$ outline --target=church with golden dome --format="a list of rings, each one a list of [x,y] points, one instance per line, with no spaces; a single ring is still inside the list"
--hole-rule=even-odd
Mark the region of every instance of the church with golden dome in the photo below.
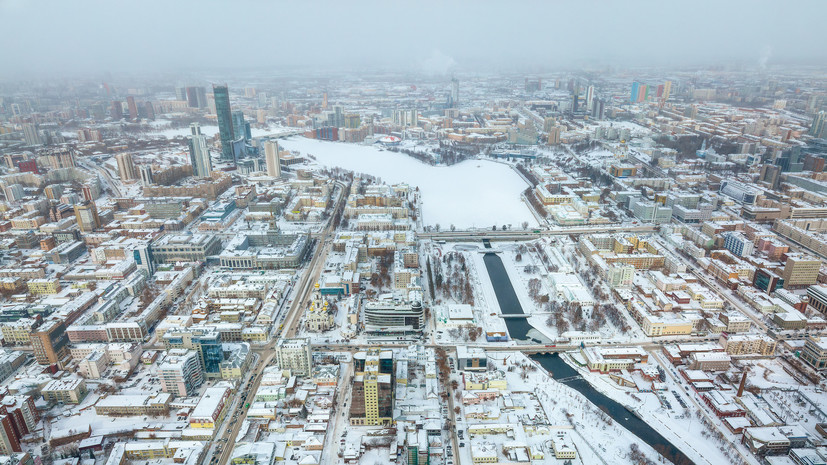
[[[307,310],[305,318],[305,327],[308,332],[323,332],[332,329],[334,322],[334,317],[333,312],[329,303],[326,299],[322,297],[319,284],[316,283],[309,308]]]

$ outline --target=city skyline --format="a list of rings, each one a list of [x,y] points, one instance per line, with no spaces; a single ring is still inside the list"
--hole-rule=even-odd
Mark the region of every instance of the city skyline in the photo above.
[[[443,74],[455,71],[523,71],[611,66],[754,66],[760,69],[775,65],[823,65],[827,52],[820,44],[820,18],[824,13],[821,2],[803,1],[781,4],[767,1],[699,2],[670,5],[648,1],[615,3],[551,2],[527,2],[508,6],[491,0],[470,8],[461,2],[429,3],[413,9],[401,4],[314,2],[312,8],[307,4],[286,4],[254,1],[232,4],[240,12],[250,12],[234,39],[248,46],[233,46],[220,34],[189,35],[190,29],[176,26],[174,18],[185,16],[208,32],[224,25],[219,11],[227,5],[222,2],[156,2],[157,8],[125,4],[114,7],[108,2],[83,1],[88,7],[70,23],[63,19],[76,11],[74,6],[53,0],[45,10],[34,11],[32,2],[8,1],[0,5],[0,14],[8,18],[38,17],[44,28],[62,40],[49,41],[50,34],[35,38],[24,29],[27,21],[11,21],[2,33],[12,46],[0,51],[0,57],[6,65],[6,77],[47,76],[56,70],[65,75],[114,72],[175,72],[205,70],[284,70],[307,69],[319,72],[381,70]],[[296,44],[285,39],[299,36],[308,29],[315,32]],[[348,37],[350,45],[333,51],[328,48]],[[412,35],[418,26],[427,26],[430,33],[419,36]],[[600,15],[589,14],[598,8]],[[267,19],[274,18],[278,28]]]
[[[0,465],[593,465],[827,465],[827,54],[821,32],[826,3],[808,1],[658,2],[302,2],[73,2],[0,0],[3,73],[0,77]]]

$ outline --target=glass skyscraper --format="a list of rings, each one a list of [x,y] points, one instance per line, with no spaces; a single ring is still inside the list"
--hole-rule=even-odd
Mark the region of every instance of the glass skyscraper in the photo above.
[[[245,121],[244,114],[241,110],[231,112],[233,127],[233,132],[235,139],[244,139],[246,143],[251,139],[251,135],[250,124]]]
[[[234,138],[232,115],[230,105],[228,88],[226,85],[222,86],[213,85],[213,89],[219,130],[219,135],[222,146],[221,160],[227,161],[234,160],[232,145]]]

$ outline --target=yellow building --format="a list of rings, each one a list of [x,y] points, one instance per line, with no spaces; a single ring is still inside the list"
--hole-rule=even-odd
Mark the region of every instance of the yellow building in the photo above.
[[[125,454],[126,458],[134,460],[150,460],[166,458],[172,458],[178,448],[167,439],[162,441],[148,441],[132,442],[125,444]]]
[[[28,289],[31,294],[39,295],[48,294],[56,294],[59,292],[61,287],[58,279],[50,279],[43,278],[39,279],[34,279],[27,282]]]
[[[24,318],[14,322],[4,322],[0,328],[4,342],[9,345],[23,344],[27,346],[30,342],[30,334],[34,329],[37,324],[35,320],[28,318]]]
[[[652,337],[671,335],[690,335],[693,329],[693,324],[691,320],[685,318],[681,315],[676,313],[666,312],[651,313],[640,301],[630,300],[628,306],[630,313],[640,325],[641,328],[646,335]]]
[[[492,372],[471,373],[467,373],[465,377],[465,390],[507,390],[507,382],[503,373],[499,371],[490,371]]]
[[[788,256],[782,274],[785,288],[793,288],[811,285],[816,283],[821,265],[821,260],[815,257],[800,254],[796,255]]]
[[[572,442],[568,439],[567,435],[561,434],[552,439],[552,440],[555,457],[557,459],[576,459],[576,450]]]
[[[770,356],[774,354],[777,345],[776,341],[765,335],[739,335],[725,334],[720,337],[719,344],[725,348],[726,353],[733,355],[744,355],[755,354],[765,356]]]
[[[471,445],[471,455],[474,463],[498,463],[498,458],[497,447],[494,443],[486,442],[474,444]]]
[[[263,343],[267,342],[267,330],[263,327],[249,327],[242,329],[242,336],[241,334],[242,341],[250,343]]]
[[[366,425],[375,426],[392,424],[393,420],[394,391],[391,381],[393,369],[393,360],[392,352],[372,347],[365,352],[361,352],[354,355],[354,362],[362,366],[353,378],[352,401],[350,409],[351,416],[350,420],[352,425]]]

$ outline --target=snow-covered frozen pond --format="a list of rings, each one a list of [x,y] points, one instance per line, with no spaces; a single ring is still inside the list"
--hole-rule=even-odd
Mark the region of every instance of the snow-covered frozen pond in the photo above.
[[[529,186],[522,178],[507,165],[485,160],[469,160],[449,167],[426,165],[406,155],[387,151],[381,151],[376,147],[323,141],[294,137],[279,142],[283,148],[313,155],[320,164],[339,167],[357,172],[375,176],[388,183],[407,183],[413,187],[419,187],[423,203],[423,222],[432,225],[438,224],[445,230],[452,224],[459,228],[489,228],[494,225],[511,224],[513,228],[520,228],[523,221],[527,221],[531,226],[536,226],[537,222],[519,195]]]

